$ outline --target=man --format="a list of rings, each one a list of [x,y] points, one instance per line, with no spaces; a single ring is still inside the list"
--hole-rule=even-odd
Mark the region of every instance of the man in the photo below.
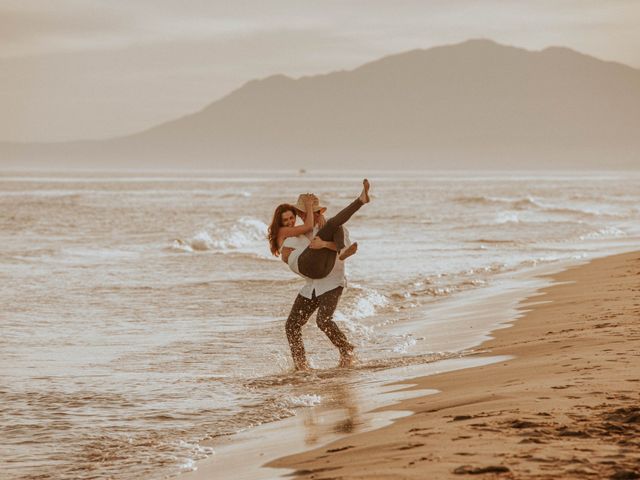
[[[340,354],[340,367],[350,367],[354,361],[354,347],[333,320],[333,315],[336,309],[343,290],[346,286],[346,280],[343,261],[336,257],[335,265],[327,277],[319,279],[312,279],[304,277],[306,281],[295,300],[286,323],[286,332],[296,370],[309,370],[301,330],[313,313],[318,310],[316,322],[319,327],[339,350]],[[310,239],[310,248],[316,248],[325,243],[313,237],[325,222],[323,212],[327,209],[319,206],[319,202],[315,198],[314,219],[314,230],[306,236]],[[307,218],[302,194],[295,205],[298,214],[303,220]],[[345,239],[348,244],[348,236],[345,228]]]

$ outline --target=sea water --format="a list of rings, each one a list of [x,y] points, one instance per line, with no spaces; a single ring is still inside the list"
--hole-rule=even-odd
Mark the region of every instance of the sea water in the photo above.
[[[283,325],[302,281],[270,253],[265,235],[276,204],[295,201],[299,193],[316,192],[330,215],[346,205],[361,191],[361,173],[238,172],[158,173],[130,172],[5,172],[0,174],[0,458],[1,478],[165,478],[190,469],[213,450],[200,444],[205,439],[242,431],[295,414],[299,409],[323,403],[323,385],[336,380],[337,351],[311,321],[303,333],[310,360],[316,371],[312,384],[291,373],[292,364]],[[493,286],[498,276],[540,265],[593,257],[638,246],[640,231],[640,175],[636,173],[585,173],[581,174],[408,172],[398,174],[370,172],[373,202],[363,207],[348,224],[351,239],[359,242],[359,252],[347,261],[349,287],[344,293],[334,319],[357,347],[360,364],[349,377],[349,382],[365,381],[371,371],[430,362],[463,354],[457,347],[435,349],[423,331],[440,320],[424,314],[441,299]]]

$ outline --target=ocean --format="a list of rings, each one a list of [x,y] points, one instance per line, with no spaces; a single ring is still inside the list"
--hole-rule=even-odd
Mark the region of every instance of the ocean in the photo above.
[[[363,172],[57,172],[0,172],[0,441],[2,478],[100,479],[167,478],[195,469],[197,461],[214,453],[203,441],[249,431],[259,425],[296,415],[302,409],[325,402],[326,386],[347,381],[336,369],[338,352],[310,320],[303,334],[314,373],[294,375],[283,325],[302,281],[269,252],[265,234],[275,206],[308,191],[316,193],[332,215],[360,193]],[[365,383],[373,372],[463,356],[470,345],[437,342],[429,336],[430,327],[439,329],[435,306],[444,299],[495,286],[496,279],[541,265],[591,258],[636,247],[640,238],[640,174],[624,172],[544,173],[460,172],[377,172],[370,172],[372,202],[361,209],[348,224],[351,239],[359,242],[358,253],[346,261],[349,283],[334,318],[357,348],[359,362],[348,377],[348,383]]]

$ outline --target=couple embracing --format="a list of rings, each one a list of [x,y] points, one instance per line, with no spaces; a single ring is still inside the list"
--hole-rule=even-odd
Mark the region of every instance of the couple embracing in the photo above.
[[[309,370],[301,330],[313,313],[318,310],[316,323],[340,352],[340,367],[350,367],[354,361],[354,347],[332,319],[346,282],[343,262],[357,251],[357,243],[350,243],[347,232],[343,225],[365,204],[369,202],[369,182],[365,178],[361,195],[337,214],[327,220],[324,216],[326,210],[314,194],[301,194],[296,205],[282,204],[276,208],[268,232],[268,238],[272,254],[281,257],[293,272],[303,277],[306,281],[296,298],[286,323],[286,332],[296,370]],[[303,225],[295,225],[298,216],[304,221]]]

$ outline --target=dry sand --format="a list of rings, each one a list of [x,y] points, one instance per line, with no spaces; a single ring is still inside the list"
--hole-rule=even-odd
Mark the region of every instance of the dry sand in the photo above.
[[[296,469],[292,477],[303,479],[414,479],[475,478],[553,479],[562,478],[625,479],[640,478],[640,251],[595,260],[552,276],[557,283],[524,302],[521,308],[530,310],[510,328],[495,332],[495,338],[482,345],[492,355],[513,355],[513,360],[416,379],[416,389],[438,389],[441,393],[403,401],[392,408],[415,412],[384,428],[347,437],[322,448],[275,460],[267,466]]]

